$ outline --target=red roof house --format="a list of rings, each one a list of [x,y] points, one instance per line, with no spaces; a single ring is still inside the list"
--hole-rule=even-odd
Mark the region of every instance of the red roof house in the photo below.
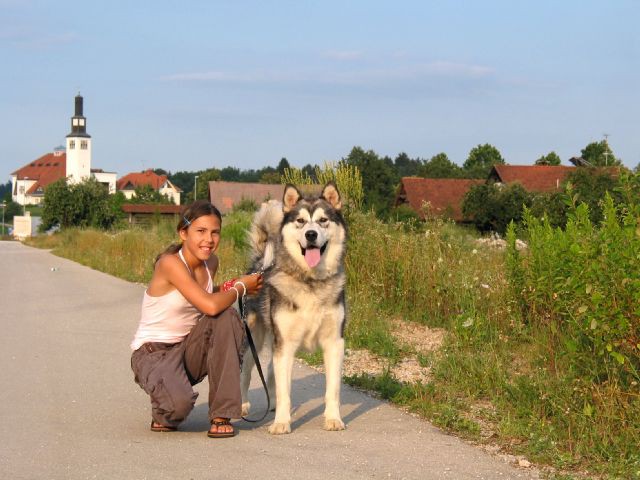
[[[280,200],[283,198],[285,185],[220,181],[209,181],[209,199],[211,203],[217,207],[222,214],[227,214],[233,210],[234,205],[244,200],[251,200],[258,206],[263,202],[271,199]],[[303,195],[316,196],[320,194],[322,190],[322,185],[298,185],[297,187]]]
[[[117,190],[122,192],[127,199],[131,199],[135,194],[135,189],[142,186],[150,186],[152,189],[170,197],[176,205],[180,205],[180,195],[181,189],[172,184],[168,179],[166,175],[158,175],[150,169],[143,172],[136,172],[130,173],[120,178],[117,182]]]
[[[12,173],[13,187],[16,191],[12,192],[14,197],[18,196],[43,197],[45,187],[61,178],[65,178],[66,170],[66,153],[62,150],[57,150],[54,152],[48,153],[17,170]],[[23,188],[21,192],[17,191],[18,188]],[[24,203],[24,200],[18,203]],[[27,203],[37,203],[31,202],[27,201]]]
[[[521,184],[525,190],[532,192],[549,192],[560,190],[564,181],[571,172],[575,171],[576,167],[566,166],[559,166],[537,165],[530,166],[510,165],[494,165],[488,177],[488,182],[505,183],[513,183],[517,182]]]
[[[395,202],[396,206],[407,202],[423,219],[425,215],[423,205],[428,202],[431,214],[438,216],[445,216],[459,222],[464,221],[462,213],[462,205],[465,195],[473,185],[483,184],[486,180],[476,179],[451,179],[408,177],[402,177],[400,187]]]

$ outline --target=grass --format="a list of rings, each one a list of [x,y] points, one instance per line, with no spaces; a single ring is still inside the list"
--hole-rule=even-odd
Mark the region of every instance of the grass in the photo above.
[[[477,246],[473,234],[450,223],[434,220],[422,225],[388,224],[377,220],[372,214],[351,213],[349,251],[346,264],[348,306],[347,347],[364,348],[395,363],[409,352],[393,338],[391,319],[401,319],[448,330],[444,347],[437,353],[417,356],[420,363],[432,365],[432,380],[427,384],[401,384],[387,371],[376,377],[360,375],[345,378],[346,383],[377,392],[380,396],[420,414],[437,425],[474,441],[483,441],[480,424],[488,424],[494,434],[490,441],[513,453],[526,455],[528,459],[570,471],[555,478],[571,478],[571,470],[595,472],[605,478],[640,479],[640,403],[637,396],[620,397],[615,385],[604,383],[595,388],[569,370],[555,334],[546,322],[531,324],[523,320],[521,304],[509,284],[504,252]],[[106,233],[92,230],[70,230],[29,240],[33,246],[52,249],[54,253],[128,280],[145,283],[150,279],[154,256],[177,238],[172,225],[158,223],[149,230],[133,229]],[[246,265],[244,232],[251,218],[248,213],[238,212],[224,218],[218,280],[241,274]],[[321,352],[298,355],[314,366],[322,363]],[[579,401],[587,389],[592,397],[589,404]]]

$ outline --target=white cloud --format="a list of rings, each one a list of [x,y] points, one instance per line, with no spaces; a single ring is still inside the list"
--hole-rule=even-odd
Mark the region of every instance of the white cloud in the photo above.
[[[442,61],[430,63],[366,68],[329,71],[325,68],[278,70],[258,70],[250,72],[217,71],[178,73],[160,77],[164,81],[170,81],[251,84],[295,84],[299,83],[310,84],[354,86],[379,86],[400,84],[404,82],[418,82],[445,77],[455,79],[480,79],[492,76],[495,72],[493,68],[485,66]]]
[[[346,61],[356,60],[363,57],[363,52],[354,50],[344,50],[340,51],[332,50],[328,51],[322,52],[322,57],[335,60]]]

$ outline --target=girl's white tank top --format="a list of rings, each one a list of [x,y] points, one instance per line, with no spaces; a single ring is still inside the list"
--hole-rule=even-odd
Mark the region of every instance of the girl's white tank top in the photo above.
[[[131,349],[135,351],[146,342],[177,343],[183,340],[203,314],[184,298],[182,294],[176,289],[164,295],[155,297],[148,295],[146,290],[143,297],[140,322],[137,331],[131,344]],[[210,272],[205,262],[205,267],[209,278],[206,291],[211,294],[213,290],[213,281]],[[180,250],[178,254],[191,274],[191,272]]]

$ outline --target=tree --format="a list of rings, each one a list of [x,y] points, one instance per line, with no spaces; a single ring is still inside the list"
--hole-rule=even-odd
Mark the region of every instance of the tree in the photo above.
[[[195,175],[200,175],[203,171],[197,171],[193,172],[189,171],[180,171],[173,174],[169,175],[169,180],[176,186],[182,190],[185,199],[189,198],[193,198],[192,192],[194,187],[194,179]]]
[[[12,197],[12,184],[10,181],[5,184],[0,184],[0,197],[3,201],[7,202],[11,201]]]
[[[362,185],[364,197],[364,204],[366,208],[371,208],[380,216],[386,217],[394,198],[397,184],[397,178],[392,166],[392,162],[381,159],[373,150],[365,151],[360,147],[354,147],[344,160],[348,165],[352,165],[357,167],[362,176]]]
[[[151,187],[151,185],[142,185],[135,188],[135,196],[127,203],[144,204],[173,204],[173,201],[166,195],[164,195],[159,192]]]
[[[317,165],[314,165],[308,164],[301,168],[302,173],[307,175],[310,179],[311,178],[312,182],[317,182],[317,179],[315,175],[316,169],[319,168]]]
[[[418,170],[418,176],[426,178],[460,178],[462,175],[462,171],[460,167],[449,159],[446,153],[438,153],[422,164]]]
[[[240,181],[240,173],[241,173],[239,169],[234,167],[229,166],[220,170],[220,177],[222,181],[236,182]]]
[[[606,140],[589,143],[585,148],[581,150],[581,157],[593,166],[621,166],[622,164],[621,160],[616,158],[613,153]]]
[[[535,161],[535,165],[557,166],[561,164],[561,160],[559,156],[553,151],[545,155],[542,156]]]
[[[155,174],[160,175],[160,176],[165,175],[168,177],[170,176],[170,172],[168,172],[165,170],[161,168],[156,168],[152,170]]]
[[[601,203],[607,192],[611,195],[615,203],[620,203],[621,197],[618,187],[620,183],[618,178],[613,176],[605,169],[585,167],[574,170],[567,178],[567,183],[571,183],[572,189],[571,194],[575,202],[588,204],[591,222],[597,223],[601,221],[603,217]]]
[[[209,181],[219,181],[221,178],[220,170],[213,168],[200,172],[200,173],[197,179],[197,199],[209,199]],[[192,201],[194,196],[191,196]]]
[[[74,226],[80,227],[109,228],[117,221],[121,214],[115,207],[116,195],[110,196],[105,186],[93,179],[88,179],[76,184],[67,184],[66,179],[61,179],[48,186],[45,190],[41,229],[47,230],[57,224],[62,228]]]
[[[505,164],[504,160],[497,148],[489,144],[482,145],[478,145],[471,150],[467,159],[463,164],[464,176],[468,178],[486,178],[494,165],[499,164]]]
[[[512,221],[518,223],[522,221],[523,215],[523,206],[531,207],[532,197],[519,183],[507,184],[509,185],[495,184],[486,184],[474,185],[465,196],[462,210],[465,217],[471,220],[479,230],[484,232],[492,231],[504,234],[508,225]]]
[[[406,153],[402,152],[394,159],[394,167],[397,173],[398,178],[409,176],[414,176],[418,175],[419,170],[422,165],[421,161],[417,159],[411,159]]]
[[[287,159],[283,157],[278,164],[276,168],[277,172],[281,175],[283,175],[285,171],[285,169],[290,168],[290,165]]]
[[[260,177],[259,182],[259,183],[268,184],[278,184],[280,183],[281,175],[278,171],[271,171],[265,170]]]

